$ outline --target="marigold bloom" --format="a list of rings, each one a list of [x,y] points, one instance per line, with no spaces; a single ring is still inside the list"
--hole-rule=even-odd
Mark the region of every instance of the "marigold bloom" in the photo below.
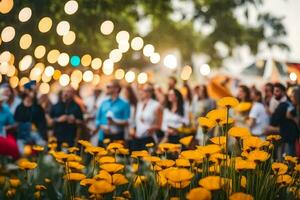
[[[179,141],[180,143],[186,146],[189,146],[193,138],[193,136],[188,136],[181,138]]]
[[[175,162],[177,167],[190,167],[190,163],[188,159],[176,159]]]
[[[42,185],[36,185],[35,188],[36,190],[41,191],[42,190],[46,190],[47,189],[46,186]]]
[[[118,185],[123,185],[128,183],[128,181],[126,177],[122,174],[113,174],[112,176],[112,180],[113,180],[112,184],[117,186]]]
[[[199,117],[198,120],[199,126],[200,126],[205,129],[209,129],[213,128],[216,124],[216,121],[213,120],[206,117]]]
[[[294,170],[300,172],[300,164],[297,164],[294,168]]]
[[[9,182],[12,187],[18,187],[21,183],[20,179],[15,178],[11,178],[10,180],[9,178]]]
[[[218,190],[222,188],[224,184],[224,182],[220,176],[210,176],[200,179],[199,184],[201,186],[208,190]]]
[[[151,143],[147,143],[146,146],[146,147],[150,148],[154,146],[154,143],[152,141]]]
[[[251,137],[244,138],[243,141],[243,148],[259,148],[265,145],[266,143],[264,142],[267,142],[263,140],[258,137],[254,136],[249,136]]]
[[[101,165],[100,164],[100,168],[105,170],[110,173],[115,173],[123,169],[124,169],[124,165],[116,163],[109,163]]]
[[[213,144],[208,144],[210,145],[202,146],[197,146],[197,152],[198,150],[201,154],[206,155],[217,153],[221,151],[222,149],[219,145]]]
[[[44,151],[44,147],[37,145],[35,145],[31,148],[35,151],[39,151],[38,152]]]
[[[229,198],[229,200],[254,200],[254,198],[250,195],[245,193],[239,192],[232,194]]]
[[[188,169],[182,168],[171,168],[170,170],[166,170],[165,173],[165,178],[166,176],[167,180],[169,180],[175,183],[180,182],[188,181],[188,180],[192,179],[193,175]]]
[[[166,168],[171,167],[175,165],[175,161],[171,160],[159,160],[161,161],[157,161],[156,164],[157,165],[161,167]]]
[[[91,185],[95,182],[97,181],[95,179],[91,179],[87,178],[89,179],[84,179],[80,181],[80,185],[85,186]]]
[[[296,164],[298,163],[298,158],[296,157],[289,156],[285,156],[284,159],[286,161]]]
[[[287,185],[291,184],[293,181],[292,177],[290,175],[284,174],[286,175],[279,175],[277,178],[277,183]]]
[[[270,156],[270,154],[264,151],[259,150],[256,150],[252,151],[248,154],[247,158],[251,161],[266,161]]]
[[[239,159],[235,161],[235,169],[239,171],[240,170],[254,170],[256,167],[256,163],[252,161],[248,160],[243,160]]]
[[[239,102],[236,98],[232,97],[224,97],[222,98],[217,101],[217,105],[221,107],[232,108],[232,107],[236,107],[239,103]]]
[[[204,188],[198,187],[199,188],[194,188],[190,190],[188,194],[186,196],[187,199],[190,200],[210,200],[212,199],[212,195],[210,191]]]
[[[216,137],[210,138],[210,141],[215,144],[221,145],[226,144],[226,137],[224,136],[218,136],[220,137]]]
[[[93,177],[94,179],[98,181],[100,180],[104,180],[110,183],[111,183],[112,179],[111,175],[106,171],[104,170],[100,170],[98,174]]]
[[[279,141],[281,138],[281,136],[279,135],[268,135],[266,138],[267,141]]]
[[[272,163],[272,169],[274,172],[275,173],[279,175],[282,175],[286,173],[288,169],[288,166],[285,164],[277,162],[273,162],[275,163]]]
[[[181,189],[185,188],[190,185],[190,182],[192,181],[187,180],[189,181],[178,182],[174,182],[170,180],[168,180],[168,184],[172,187],[177,189]]]
[[[233,127],[229,129],[228,134],[233,137],[240,138],[244,138],[250,136],[251,136],[251,135],[248,129],[247,128],[237,127]]]
[[[97,160],[100,164],[111,163],[115,163],[116,161],[115,157],[107,156],[103,156],[105,157],[101,157]]]
[[[29,170],[33,169],[37,167],[37,163],[28,161],[29,160],[22,160],[18,162],[18,167],[23,170]]]
[[[161,160],[160,157],[156,156],[146,156],[142,158],[144,161],[151,162],[151,163],[156,162]]]
[[[158,149],[163,152],[176,152],[180,150],[181,146],[180,144],[166,143],[161,143],[160,145],[159,143]]]
[[[181,158],[183,158],[194,161],[202,161],[204,157],[204,154],[203,154],[196,150],[185,150],[187,151],[182,151],[180,155]]]
[[[114,143],[110,143],[107,147],[107,150],[114,150],[122,148],[124,148],[124,145],[120,143],[112,142]]]
[[[104,194],[109,193],[115,190],[115,186],[114,186],[111,184],[103,180],[99,180],[101,181],[97,181],[92,184],[89,188],[89,190],[88,188],[89,193],[96,194]]]
[[[136,158],[149,156],[149,155],[148,151],[144,150],[140,150],[142,151],[134,151],[131,153],[131,157]]]
[[[76,170],[81,170],[85,168],[85,166],[77,162],[71,161],[72,162],[68,162],[68,167],[71,168],[78,169]]]
[[[207,113],[206,117],[216,122],[217,123],[221,122],[221,121],[226,119],[227,117],[227,110],[225,109],[214,109],[216,110],[211,110],[211,111]]]

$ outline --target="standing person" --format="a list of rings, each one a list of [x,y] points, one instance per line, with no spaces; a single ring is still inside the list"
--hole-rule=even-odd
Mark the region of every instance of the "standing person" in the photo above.
[[[273,95],[271,99],[270,100],[269,106],[267,112],[271,115],[273,114],[278,106],[281,102],[286,102],[288,100],[286,94],[286,90],[285,86],[280,83],[275,83],[273,86]]]
[[[184,84],[182,88],[181,89],[181,93],[183,97],[184,101],[184,108],[185,116],[188,116],[190,122],[192,121],[191,117],[192,111],[191,113],[192,103],[192,92],[189,85],[188,85],[187,81],[184,81]]]
[[[171,143],[178,143],[179,139],[179,135],[178,128],[189,123],[188,120],[188,116],[185,116],[184,109],[184,103],[183,98],[180,92],[176,89],[170,89],[168,95],[168,100],[164,109],[163,114],[163,118],[162,129],[165,133],[165,136],[162,142],[166,142],[167,141]]]
[[[289,101],[288,100],[286,96],[286,87],[279,83],[275,83],[277,84],[274,84],[274,96],[276,100],[280,101],[279,105],[277,107],[273,113],[271,117],[270,126],[271,124],[270,130],[274,129],[274,127],[279,127],[279,133],[281,137],[281,144],[278,149],[277,156],[277,158],[281,159],[284,153],[288,155],[295,156],[295,142],[296,140],[299,136],[299,129],[296,122],[288,116],[293,114],[294,107],[293,109],[293,104]],[[286,99],[283,102],[282,99]]]
[[[162,121],[162,116],[163,112],[160,103],[152,98],[154,91],[152,84],[146,84],[141,89],[139,93],[141,98],[137,105],[136,113],[135,118],[135,125],[136,123],[135,131],[132,135],[133,139],[132,144],[132,150],[139,150],[146,149],[146,143],[157,142],[155,133],[161,129]]]
[[[263,102],[267,109],[268,107],[269,109],[271,98],[272,100],[273,92],[274,88],[272,83],[266,83],[264,86],[263,91],[264,89],[264,100]]]
[[[134,91],[130,84],[124,87],[124,96],[126,100],[127,100],[130,105],[130,114],[128,127],[129,128],[125,130],[125,132],[124,138],[127,142],[130,138],[129,137],[131,132],[133,132],[135,128],[135,119],[136,111],[138,100]]]
[[[240,85],[238,88],[237,99],[241,102],[251,102],[251,96],[250,89],[245,85]]]
[[[33,142],[37,144],[42,146],[46,144],[47,136],[47,124],[44,111],[42,107],[38,104],[35,91],[35,82],[30,82],[24,85],[24,91],[22,94],[22,102],[16,109],[14,114],[14,118],[16,122],[18,127],[17,132],[17,142],[19,149],[20,153],[23,154],[25,145]]]
[[[80,107],[74,100],[75,91],[72,87],[68,86],[68,87],[64,88],[62,92],[60,101],[53,106],[50,113],[50,117],[52,118],[53,129],[54,135],[57,139],[59,147],[63,142],[68,143],[69,146],[74,146],[77,135],[78,128],[82,123],[83,118],[83,114]]]
[[[7,99],[6,103],[9,107],[10,110],[12,114],[14,114],[17,107],[21,102],[21,100],[15,93],[14,89],[8,84],[5,84],[0,87],[3,88],[3,95],[7,97]]]
[[[249,115],[248,124],[250,128],[252,134],[261,138],[261,139],[265,139],[264,133],[269,124],[269,117],[264,106],[262,102],[262,95],[260,91],[254,90],[251,92],[251,96],[253,101],[251,109]]]
[[[171,90],[176,88],[177,81],[176,77],[172,76],[171,75],[168,79],[168,90]]]
[[[153,98],[157,100],[163,108],[165,106],[166,100],[167,99],[162,87],[158,85],[156,85],[154,89],[154,91]]]
[[[104,138],[108,138],[112,141],[119,140],[124,140],[124,134],[129,122],[130,112],[130,104],[119,96],[121,91],[121,86],[117,80],[112,80],[106,86],[107,90],[107,94],[109,98],[103,101],[98,110],[96,120],[96,131],[100,130],[99,133],[99,144],[100,146]]]

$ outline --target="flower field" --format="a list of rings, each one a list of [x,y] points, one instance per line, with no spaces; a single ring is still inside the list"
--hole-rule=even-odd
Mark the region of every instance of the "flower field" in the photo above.
[[[33,146],[32,152],[28,157],[19,159],[16,163],[17,167],[10,166],[12,162],[7,158],[1,158],[0,185],[0,199],[129,199],[188,199],[195,200],[226,199],[235,200],[300,199],[300,165],[297,157],[285,156],[283,163],[273,160],[274,150],[281,137],[277,135],[268,135],[266,141],[251,135],[248,129],[235,126],[231,114],[236,106],[240,109],[248,105],[241,105],[235,98],[228,97],[218,100],[218,109],[210,111],[206,117],[199,118],[199,124],[207,135],[212,128],[219,130],[218,136],[210,138],[205,144],[193,146],[192,143],[194,136],[188,128],[182,128],[180,144],[164,143],[156,145],[152,143],[145,145],[147,150],[130,152],[121,141],[111,142],[105,139],[103,147],[94,147],[88,141],[80,140],[75,148],[63,145],[62,149],[58,150],[55,138],[50,139],[47,147]]]

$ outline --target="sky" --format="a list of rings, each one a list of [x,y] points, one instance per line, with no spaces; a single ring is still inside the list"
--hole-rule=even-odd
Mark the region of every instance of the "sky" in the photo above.
[[[265,3],[262,9],[266,11],[270,11],[273,14],[277,16],[284,17],[283,24],[285,25],[287,32],[286,41],[289,46],[291,50],[286,56],[286,59],[289,61],[296,62],[300,62],[300,8],[300,0],[265,0]]]

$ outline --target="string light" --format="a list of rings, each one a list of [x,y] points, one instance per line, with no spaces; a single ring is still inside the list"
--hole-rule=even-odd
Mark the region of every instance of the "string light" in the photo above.
[[[47,59],[49,63],[54,64],[56,62],[57,62],[59,55],[60,57],[60,52],[58,50],[54,49],[50,51],[47,56]]]
[[[70,26],[69,22],[65,21],[60,21],[62,22],[59,22],[56,28],[56,31],[58,35],[63,36],[67,34],[70,30]]]
[[[116,79],[120,80],[124,78],[125,74],[125,71],[122,69],[118,69],[114,72],[116,73],[114,74]]]
[[[30,81],[27,77],[22,77],[19,82],[19,86],[23,87],[21,86],[23,86]]]
[[[32,15],[32,10],[28,7],[26,7],[22,9],[19,13],[18,17],[20,22],[26,22],[30,19]]]
[[[19,82],[19,78],[15,76],[14,76],[10,78],[9,81],[10,85],[12,88],[16,88],[18,86]]]
[[[91,63],[92,59],[91,55],[87,54],[83,55],[85,56],[82,56],[81,60],[81,64],[85,67],[88,67]]]
[[[80,57],[78,56],[72,56],[70,62],[73,67],[76,67],[80,65]]]
[[[61,53],[58,58],[58,64],[62,66],[63,67],[67,66],[69,62],[69,55],[66,53]]]
[[[95,86],[99,84],[100,82],[100,75],[96,74],[94,74],[92,84]]]
[[[83,77],[83,75],[81,71],[79,70],[74,70],[71,75],[71,82],[81,83],[80,82],[82,81]]]
[[[144,56],[149,57],[153,54],[155,50],[153,45],[149,44],[148,44],[144,46],[143,51]]]
[[[204,65],[200,66],[200,74],[203,74],[201,75],[206,76],[210,74],[211,70],[209,65],[207,64],[202,64]]]
[[[33,59],[31,55],[27,55],[23,57],[19,63],[19,69],[20,71],[24,71],[28,69],[29,69],[33,62]]]
[[[50,85],[47,83],[41,83],[39,87],[39,91],[41,94],[45,94],[49,93],[50,89]]]
[[[5,14],[6,14],[11,11],[12,7],[13,9],[14,1],[12,0],[2,0],[0,1],[1,3],[0,13]]]
[[[140,37],[136,37],[132,39],[131,44],[131,48],[136,51],[137,51],[143,48],[143,43],[144,45],[143,39]]]
[[[47,66],[45,69],[44,74],[49,77],[53,76],[55,70],[54,69],[52,66]]]
[[[142,72],[138,74],[137,80],[139,84],[143,84],[147,82],[148,81],[148,77],[147,73],[143,72]]]
[[[76,13],[76,12],[78,9],[78,5],[77,1],[73,0],[71,0],[67,2],[66,3],[64,7],[64,10],[66,14],[71,15],[75,13]]]
[[[105,21],[101,24],[100,29],[101,33],[105,35],[107,35],[111,34],[114,28],[114,25],[112,21],[108,20],[106,21]]]
[[[48,17],[45,17],[43,18],[39,21],[38,28],[40,32],[45,33],[49,31],[51,29],[52,25],[52,19]]]
[[[154,64],[155,64],[159,63],[160,59],[160,55],[157,53],[153,53],[150,57],[150,62]]]
[[[135,75],[136,76],[134,72],[132,71],[128,71],[125,75],[125,79],[128,83],[132,83],[135,79]]]
[[[111,75],[113,72],[114,68],[114,64],[110,59],[106,59],[103,63],[103,65],[102,70],[105,75]]]
[[[129,42],[127,41],[122,41],[118,43],[118,49],[123,53],[127,52],[129,50],[130,46]]]
[[[119,43],[124,42],[122,41],[128,42],[130,36],[128,32],[123,30],[123,31],[118,32],[116,36],[116,41]]]
[[[95,70],[96,70],[100,69],[102,64],[102,60],[99,58],[95,58],[92,60],[91,67]]]
[[[115,49],[111,51],[109,55],[109,59],[113,61],[115,63],[120,61],[122,57],[122,53],[119,49]]]
[[[70,82],[70,77],[66,74],[62,74],[59,79],[59,81],[60,85],[64,87],[68,85]]]
[[[27,34],[24,34],[20,39],[19,46],[20,44],[21,49],[28,49],[30,46],[32,42],[32,38],[31,35]]]
[[[1,38],[3,42],[9,42],[14,39],[15,35],[15,30],[12,26],[8,26],[4,28],[1,33]]]
[[[63,43],[66,45],[70,45],[74,43],[76,39],[76,35],[73,31],[69,31],[66,35],[63,36]]]
[[[177,66],[177,60],[175,56],[176,55],[171,54],[167,55],[164,59],[164,65],[169,68],[171,69],[175,69]]]
[[[87,72],[86,70],[83,74],[83,81],[87,82],[91,82],[93,79],[93,72],[89,70]]]
[[[40,45],[36,47],[34,52],[34,56],[38,59],[42,59],[40,58],[44,57],[44,56],[46,52],[46,50],[45,46],[41,45]]]

